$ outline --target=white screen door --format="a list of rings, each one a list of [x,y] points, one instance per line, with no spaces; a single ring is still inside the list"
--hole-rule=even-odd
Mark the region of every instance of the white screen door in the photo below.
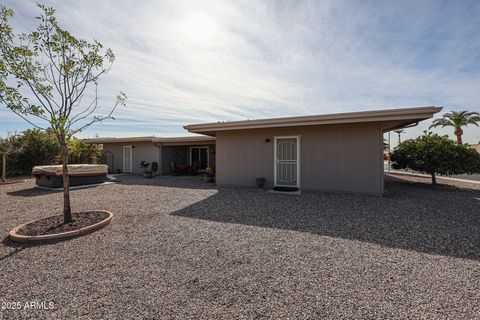
[[[275,166],[274,170],[275,176],[275,186],[299,187],[299,137],[275,137]]]
[[[123,160],[124,158],[123,167],[123,171],[126,172],[132,172],[132,147],[130,146],[124,146],[123,149]]]

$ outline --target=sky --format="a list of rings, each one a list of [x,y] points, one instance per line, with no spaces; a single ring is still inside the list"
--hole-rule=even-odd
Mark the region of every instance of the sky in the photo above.
[[[128,97],[127,106],[116,110],[115,119],[96,124],[81,133],[79,137],[108,136],[175,136],[187,134],[182,125],[196,123],[345,112],[434,105],[444,107],[444,111],[459,110],[480,111],[480,0],[426,1],[218,1],[123,1],[115,0],[87,1],[46,1],[41,3],[55,7],[61,25],[77,37],[90,41],[96,39],[115,52],[116,58],[111,71],[99,81],[99,114],[105,113],[113,106],[116,94],[122,90]],[[1,0],[2,4],[16,11],[12,23],[16,32],[28,32],[35,28],[40,11],[33,1]],[[10,131],[21,131],[32,127],[0,104],[0,136]],[[480,128],[471,126],[464,129],[464,143],[480,143]],[[431,122],[427,120],[403,134],[401,139],[414,138],[427,129]],[[453,128],[433,130],[453,137]],[[392,134],[392,146],[397,141]]]

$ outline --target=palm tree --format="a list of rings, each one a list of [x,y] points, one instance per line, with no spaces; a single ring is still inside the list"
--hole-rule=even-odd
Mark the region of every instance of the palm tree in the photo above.
[[[471,124],[479,126],[480,119],[480,115],[478,112],[458,111],[453,111],[444,114],[441,119],[435,119],[429,129],[436,127],[441,126],[442,128],[448,126],[454,127],[454,133],[457,138],[457,144],[463,144],[462,139],[463,132],[462,127]]]

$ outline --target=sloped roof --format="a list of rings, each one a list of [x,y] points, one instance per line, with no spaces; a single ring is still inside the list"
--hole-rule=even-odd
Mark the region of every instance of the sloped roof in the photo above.
[[[223,122],[196,124],[187,125],[183,127],[190,132],[215,136],[216,131],[255,129],[304,126],[340,124],[378,122],[385,124],[382,128],[386,131],[405,126],[433,117],[434,114],[442,110],[442,107],[429,106],[425,107],[407,108],[343,113],[304,116],[264,119]]]
[[[86,143],[95,144],[112,143],[133,142],[152,142],[152,139],[156,138],[153,136],[144,136],[142,137],[122,137],[118,138],[114,137],[103,137],[93,138],[84,139],[82,140]]]
[[[200,135],[202,136],[192,136],[170,137],[157,137],[153,136],[133,137],[123,137],[119,138],[111,137],[101,137],[97,138],[83,139],[84,142],[91,144],[119,143],[142,142],[149,142],[163,144],[172,144],[179,143],[183,144],[188,143],[199,143],[204,142],[215,141],[215,137]]]

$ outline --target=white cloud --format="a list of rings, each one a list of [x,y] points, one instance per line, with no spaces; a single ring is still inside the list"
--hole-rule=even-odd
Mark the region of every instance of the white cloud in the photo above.
[[[371,4],[346,1],[306,2],[152,1],[79,1],[75,2],[49,1],[55,7],[62,25],[79,37],[90,39],[95,38],[114,50],[117,58],[112,70],[101,82],[101,105],[110,106],[116,93],[123,89],[129,97],[128,108],[118,110],[115,121],[92,127],[84,135],[182,134],[181,125],[198,122],[298,115],[426,105],[445,105],[449,109],[464,108],[480,111],[480,69],[478,57],[480,42],[475,31],[480,27],[479,19],[468,19],[480,6],[474,3],[455,3],[445,6],[434,2],[396,2]],[[28,30],[35,22],[33,18],[38,12],[32,3],[6,2],[17,11],[16,26]],[[0,134],[11,126],[14,116],[1,112]],[[467,128],[464,138],[473,142],[480,140],[479,130]],[[426,125],[408,131],[415,135],[423,130]]]

